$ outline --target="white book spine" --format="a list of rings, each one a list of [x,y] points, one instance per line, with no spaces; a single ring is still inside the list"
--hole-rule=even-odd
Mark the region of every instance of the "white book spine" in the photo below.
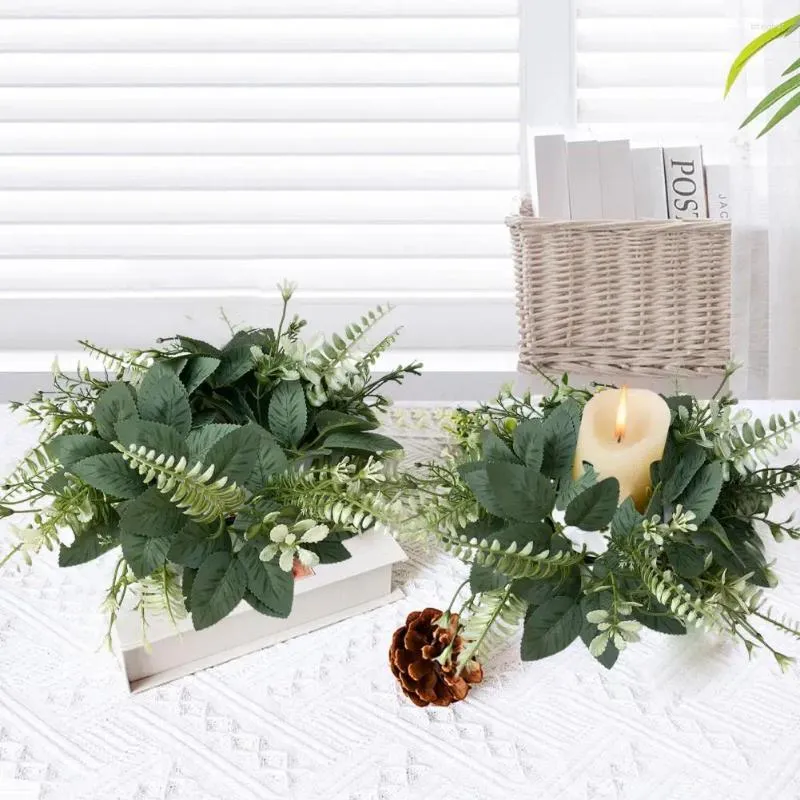
[[[731,220],[730,195],[730,168],[725,165],[709,165],[705,167],[705,172],[709,219],[727,221]]]
[[[649,219],[664,220],[668,219],[663,153],[662,148],[658,147],[632,148],[632,157],[634,185],[636,219]]]
[[[537,135],[533,137],[534,166],[538,216],[545,219],[567,220],[571,217],[568,177],[566,144],[564,135],[555,134],[553,135]]]
[[[603,219],[622,219],[631,220],[635,218],[635,209],[632,158],[630,144],[628,140],[599,141],[598,148],[602,197]]]
[[[566,144],[567,156],[569,192],[571,215],[572,220],[594,220],[601,219],[603,214],[598,145],[597,141],[571,141]]]
[[[702,157],[702,149],[699,145],[688,147],[672,147],[664,149],[664,160],[669,219],[708,219],[708,211]]]

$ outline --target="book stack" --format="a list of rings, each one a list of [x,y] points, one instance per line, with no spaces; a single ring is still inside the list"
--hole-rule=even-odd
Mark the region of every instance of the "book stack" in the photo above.
[[[537,213],[542,219],[565,220],[604,220],[730,219],[729,188],[729,168],[724,165],[704,165],[701,146],[665,147],[632,147],[628,140],[593,141],[587,140],[568,140],[561,134],[533,136],[530,150],[533,156],[531,186],[535,192]]]

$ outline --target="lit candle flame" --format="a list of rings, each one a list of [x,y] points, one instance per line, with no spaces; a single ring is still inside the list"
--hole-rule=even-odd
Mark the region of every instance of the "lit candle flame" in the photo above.
[[[620,396],[616,416],[614,435],[618,443],[621,443],[626,431],[627,403],[627,386],[623,385],[620,391]]]

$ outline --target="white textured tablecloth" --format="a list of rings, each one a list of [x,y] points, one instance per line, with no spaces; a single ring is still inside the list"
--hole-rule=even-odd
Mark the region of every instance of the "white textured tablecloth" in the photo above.
[[[126,695],[115,658],[100,648],[104,621],[98,607],[112,559],[61,571],[49,555],[29,569],[7,566],[0,575],[0,799],[82,800],[266,800],[273,798],[384,800],[443,798],[639,799],[770,800],[800,798],[800,672],[783,676],[766,652],[748,662],[745,652],[727,641],[691,636],[671,638],[645,631],[642,643],[625,652],[614,670],[606,673],[579,643],[543,662],[520,664],[514,643],[486,666],[487,680],[463,702],[446,709],[417,709],[401,696],[386,664],[390,635],[410,610],[445,603],[467,569],[447,557],[416,554],[394,576],[408,596],[403,601],[134,697]],[[800,618],[800,541],[780,545],[780,586],[773,593],[774,607]],[[1,466],[6,469],[32,440],[32,430],[18,428],[4,408],[0,413]],[[414,456],[425,457],[438,449],[437,443],[400,431]],[[786,404],[753,404],[761,413]]]

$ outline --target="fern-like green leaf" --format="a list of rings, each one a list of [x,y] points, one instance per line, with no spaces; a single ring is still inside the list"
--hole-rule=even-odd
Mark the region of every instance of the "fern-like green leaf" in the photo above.
[[[138,581],[136,585],[135,592],[138,596],[136,607],[144,617],[166,615],[174,625],[186,616],[180,577],[178,572],[173,566],[166,564],[151,575]]]
[[[472,610],[464,621],[460,633],[466,644],[459,654],[457,665],[459,670],[464,667],[473,659],[484,661],[494,652],[501,648],[517,631],[526,611],[527,605],[505,589],[482,593],[473,603]]]
[[[142,377],[153,362],[152,358],[136,351],[114,351],[100,347],[86,340],[79,340],[79,342],[88,353],[102,363],[105,368],[121,377],[127,374],[131,380],[135,382]]]
[[[344,336],[334,335],[330,341],[326,341],[319,349],[309,355],[309,362],[323,378],[333,373],[336,369],[366,337],[368,333],[386,317],[393,309],[392,305],[379,306],[363,315],[359,322],[351,323],[345,328]],[[388,348],[392,342],[385,343],[384,349]]]
[[[719,437],[714,443],[715,455],[722,461],[730,461],[737,471],[743,474],[755,470],[759,464],[768,465],[772,456],[788,449],[792,441],[792,435],[800,426],[800,418],[793,410],[785,416],[781,413],[770,415],[766,426],[758,419],[752,425],[748,422],[734,428],[729,432]]]
[[[367,374],[376,363],[379,357],[393,346],[398,339],[402,328],[397,328],[370,349],[360,360],[358,366]]]
[[[553,553],[549,550],[533,553],[533,542],[529,542],[520,549],[515,541],[506,547],[496,539],[485,539],[469,538],[466,534],[454,535],[439,533],[438,540],[445,551],[453,555],[466,563],[488,566],[512,579],[525,578],[546,578],[583,561],[586,552],[566,550]]]
[[[199,522],[211,522],[227,516],[237,511],[246,499],[246,492],[234,482],[229,482],[227,477],[223,476],[214,481],[215,465],[206,466],[198,461],[190,469],[185,456],[177,460],[174,455],[159,454],[143,445],[132,444],[127,448],[118,442],[113,442],[114,447],[120,451],[130,467],[138,471],[146,484],[155,480],[157,489],[187,515]]]
[[[32,492],[58,469],[58,462],[52,460],[46,448],[46,444],[42,443],[28,451],[11,474],[6,479],[1,488],[0,500],[7,501],[26,496]]]

